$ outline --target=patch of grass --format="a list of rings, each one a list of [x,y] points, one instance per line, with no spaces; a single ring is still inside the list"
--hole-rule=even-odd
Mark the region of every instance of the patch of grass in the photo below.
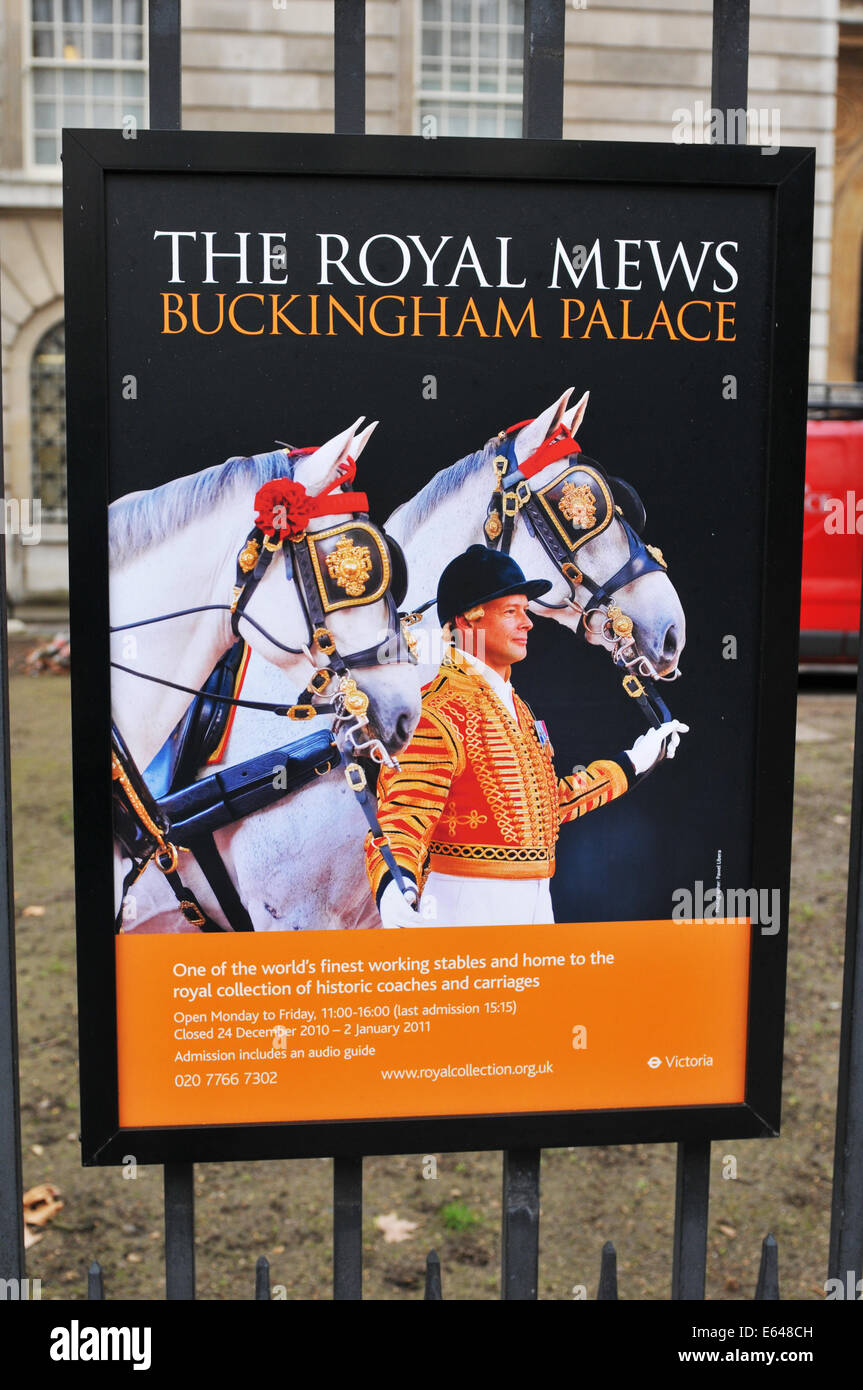
[[[441,1208],[440,1214],[443,1225],[446,1229],[454,1231],[461,1231],[469,1229],[479,1223],[481,1218],[463,1202],[455,1201],[447,1204]]]

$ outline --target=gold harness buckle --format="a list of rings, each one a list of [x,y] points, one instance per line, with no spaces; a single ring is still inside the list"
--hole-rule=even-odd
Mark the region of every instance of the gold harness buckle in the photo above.
[[[643,685],[635,674],[631,672],[623,677],[622,683],[624,691],[632,698],[638,698],[644,695],[645,691]]]
[[[362,768],[354,762],[347,765],[344,770],[345,777],[348,784],[352,791],[357,792],[363,791],[367,787],[367,782],[365,774]]]
[[[329,668],[322,668],[317,670],[309,681],[307,688],[317,694],[321,694],[326,691],[333,677],[333,671]]]
[[[523,479],[517,483],[515,488],[503,494],[502,501],[504,515],[509,518],[514,518],[522,507],[526,506],[532,495],[529,483]]]
[[[563,574],[572,584],[579,585],[583,582],[583,576],[578,566],[571,562],[564,562],[561,566],[561,570]]]
[[[336,650],[336,642],[331,632],[325,627],[319,627],[314,630],[313,635],[313,640],[324,655],[332,655]]]
[[[303,722],[317,717],[318,712],[313,705],[306,703],[301,703],[290,707],[286,716],[291,720],[297,722]]]
[[[180,902],[179,907],[188,923],[199,927],[204,925],[206,920],[200,909],[193,903],[187,900]]]

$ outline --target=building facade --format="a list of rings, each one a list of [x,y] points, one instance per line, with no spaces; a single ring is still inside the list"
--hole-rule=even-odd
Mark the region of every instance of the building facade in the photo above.
[[[13,607],[62,603],[66,590],[65,461],[60,139],[62,126],[105,125],[132,131],[147,124],[147,0],[0,0],[0,255],[8,585]],[[818,160],[810,370],[813,380],[859,378],[861,230],[863,219],[863,4],[817,0],[752,0],[749,135],[750,143],[815,146]],[[518,136],[521,128],[523,0],[367,0],[367,129],[370,134]],[[661,141],[709,138],[712,0],[569,0],[566,11],[564,138]],[[329,131],[333,130],[333,0],[182,0],[183,125],[190,130]]]

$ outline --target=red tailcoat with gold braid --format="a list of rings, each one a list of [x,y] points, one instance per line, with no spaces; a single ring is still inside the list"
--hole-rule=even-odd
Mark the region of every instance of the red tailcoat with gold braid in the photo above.
[[[423,689],[421,717],[410,746],[399,756],[400,770],[381,768],[378,786],[378,816],[397,862],[421,885],[430,870],[452,875],[506,879],[541,879],[554,875],[555,847],[560,826],[624,794],[629,784],[625,771],[616,761],[595,761],[584,771],[558,780],[550,742],[541,743],[529,707],[514,694],[518,727],[497,695],[475,669],[447,657],[435,679]],[[365,847],[367,870],[375,897],[387,873],[386,864],[367,836]]]

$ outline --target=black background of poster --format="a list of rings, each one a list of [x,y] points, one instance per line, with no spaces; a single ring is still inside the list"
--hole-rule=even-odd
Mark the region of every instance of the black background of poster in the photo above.
[[[778,1123],[788,879],[812,201],[812,152],[787,150],[768,160],[753,150],[472,141],[142,134],[134,148],[109,132],[67,132],[67,240],[73,622],[89,674],[74,676],[79,913],[110,921],[110,814],[95,733],[109,726],[107,691],[91,674],[107,667],[107,568],[98,510],[112,497],[288,440],[301,445],[327,438],[360,414],[383,421],[361,461],[359,480],[381,519],[439,469],[481,446],[499,428],[544,409],[569,385],[592,396],[579,439],[585,452],[638,487],[648,505],[646,539],[663,547],[688,620],[683,680],[663,688],[674,714],[693,726],[677,758],[632,795],[563,831],[555,890],[557,920],[669,917],[673,888],[712,883],[720,848],[725,886],[780,888],[783,916],[778,937],[753,936],[747,1105],[592,1114],[586,1128],[568,1115],[258,1127],[247,1143],[235,1129],[196,1130],[194,1143],[171,1131],[136,1133],[137,1152],[157,1157],[401,1151],[434,1141],[437,1148],[569,1143],[770,1133]],[[510,236],[510,277],[528,276],[527,288],[501,291],[512,311],[536,294],[542,341],[358,337],[348,328],[332,339],[161,336],[161,290],[203,290],[201,272],[172,287],[168,241],[152,242],[153,229],[288,231],[290,289],[318,293],[315,231],[341,231],[355,247],[374,232],[471,234],[483,261],[497,236]],[[638,307],[698,298],[738,300],[735,343],[605,342],[602,333],[562,343],[547,284],[556,235],[568,246],[621,237],[660,238],[664,261],[678,242],[738,240],[739,286],[728,294],[657,287],[600,294],[608,309],[624,294]],[[606,656],[540,620],[515,685],[549,726],[560,770],[627,746],[643,729]],[[85,1158],[113,1163],[130,1136],[118,1137],[107,1052],[114,1055],[113,938],[93,937],[79,946],[82,1002],[94,1005],[81,1029]],[[497,301],[498,290],[477,290],[467,275],[459,288],[429,290],[417,280],[378,292]],[[118,382],[129,372],[138,380],[135,404],[122,401]],[[737,660],[722,660],[723,637],[737,637]],[[422,399],[422,380],[437,376],[437,400]],[[737,400],[723,400],[723,377],[737,377]],[[101,835],[107,852],[100,865],[89,851]],[[333,285],[343,303],[362,289]],[[766,476],[772,480],[768,529],[764,505]],[[593,303],[587,286],[569,292]]]
[[[534,184],[527,199],[515,198],[505,181],[464,186],[452,199],[443,180],[428,179],[406,191],[393,181],[240,175],[215,180],[119,175],[108,178],[110,378],[136,375],[137,403],[111,396],[111,490],[113,497],[222,462],[232,455],[268,451],[278,437],[297,444],[320,442],[361,414],[381,422],[360,463],[359,477],[379,523],[443,467],[480,448],[499,428],[540,413],[569,385],[592,394],[578,438],[586,454],[636,485],[648,509],[645,538],[663,548],[688,621],[681,682],[661,688],[673,714],[692,727],[677,757],[625,800],[562,831],[553,888],[557,921],[667,918],[676,887],[714,884],[719,850],[725,887],[751,886],[752,763],[760,613],[750,597],[759,584],[767,405],[764,349],[768,328],[770,220],[764,191]],[[451,235],[436,263],[440,287],[425,287],[426,270],[417,252],[407,278],[393,286],[351,285],[334,269],[331,292],[355,315],[357,296],[419,295],[429,311],[447,294],[449,331],[453,332],[470,295],[490,328],[501,296],[515,321],[532,295],[542,338],[483,338],[468,324],[460,338],[360,336],[338,317],[336,337],[326,336],[326,287],[320,286],[319,232],[341,233],[351,243],[346,265],[359,280],[359,247],[375,234],[420,235],[427,250]],[[645,727],[606,655],[548,621],[537,621],[526,662],[513,673],[515,687],[548,724],[559,772],[630,746]],[[163,334],[162,293],[200,296],[200,325],[218,324],[216,293],[319,294],[322,336],[242,336],[225,324],[219,334]],[[589,308],[599,296],[617,332],[620,297],[630,299],[630,332],[647,332],[660,298],[671,312],[691,298],[737,300],[734,343],[671,341],[660,327],[651,341],[608,341],[600,325],[588,339],[561,340],[562,296],[580,296]],[[549,289],[557,235],[568,249],[601,240],[605,284],[617,284],[617,238],[642,239],[640,272],[629,268],[626,278],[643,289],[593,291],[589,271],[580,288]],[[695,266],[704,240],[739,244],[725,253],[740,273],[736,290],[713,293],[730,279],[709,248],[700,281],[691,289],[679,264],[663,294],[645,241],[656,238],[665,265],[681,241]],[[509,280],[528,280],[525,289],[482,288],[469,268],[446,287],[468,234],[489,280],[496,279],[500,235],[509,237]],[[214,232],[217,250],[237,250],[236,231],[249,231],[249,284],[237,285],[238,260],[216,261],[217,284],[205,285],[203,230]],[[260,285],[261,231],[286,234],[288,286]],[[377,242],[369,265],[381,282],[398,277],[403,257],[392,243]],[[179,241],[182,284],[171,284],[172,244],[155,230],[198,230],[198,238]],[[272,322],[268,303],[238,306],[237,321],[255,327]],[[737,399],[723,399],[723,378],[730,372],[738,381]],[[421,386],[429,373],[436,378],[437,399],[424,400]],[[736,638],[737,659],[723,659],[723,636]],[[400,307],[388,302],[379,318],[388,327]],[[477,514],[469,542],[481,542],[483,516]],[[703,332],[707,314],[691,315],[692,331]],[[303,325],[309,312],[294,304],[290,316]]]

